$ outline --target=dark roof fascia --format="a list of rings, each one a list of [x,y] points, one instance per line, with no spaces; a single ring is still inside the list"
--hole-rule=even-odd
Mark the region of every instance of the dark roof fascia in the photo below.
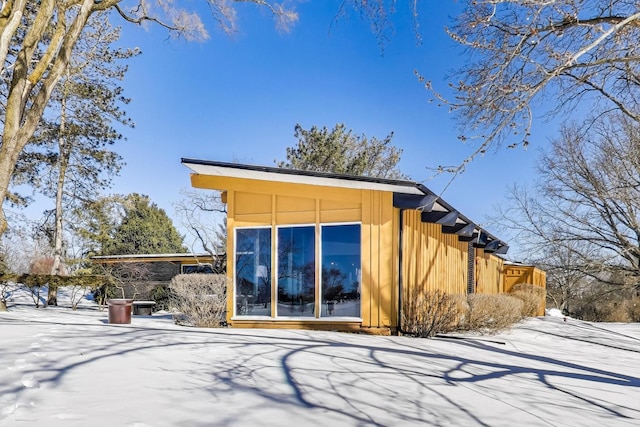
[[[446,209],[450,212],[456,211],[456,209],[444,200],[442,198],[438,198],[437,202]],[[494,240],[501,241],[499,239],[479,226],[478,226],[482,231],[482,233],[488,237],[488,241],[492,241]],[[418,183],[416,187],[426,194],[436,194],[432,192],[432,191],[422,184]],[[458,218],[468,224],[477,224],[461,213],[460,212]],[[506,243],[502,242],[503,246],[507,246]]]

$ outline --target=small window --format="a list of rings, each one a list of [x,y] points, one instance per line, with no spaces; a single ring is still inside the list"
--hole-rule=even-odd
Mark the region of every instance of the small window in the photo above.
[[[182,264],[181,267],[181,274],[192,274],[196,273],[205,274],[213,274],[214,272],[211,264]]]

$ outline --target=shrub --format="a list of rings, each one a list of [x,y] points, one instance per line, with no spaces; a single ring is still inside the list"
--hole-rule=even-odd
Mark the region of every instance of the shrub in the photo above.
[[[437,334],[451,331],[456,329],[458,323],[464,312],[464,301],[460,298],[453,296],[439,290],[431,291],[416,287],[412,287],[407,293],[407,297],[404,302],[403,307],[403,332],[409,335],[421,337],[431,337]]]
[[[535,317],[537,314],[546,292],[543,287],[531,284],[526,284],[516,284],[510,292],[511,296],[519,299],[523,302],[522,317]]]
[[[226,289],[227,279],[225,275],[211,274],[179,274],[172,279],[169,286],[169,304],[171,309],[178,312],[174,317],[175,323],[200,327],[219,327],[224,325],[226,314]]]
[[[475,330],[483,332],[492,332],[501,330],[509,327],[520,320],[522,311],[523,303],[520,299],[510,296],[502,294],[472,294],[467,296],[468,308],[466,315],[460,324],[460,328],[468,330]]]
[[[640,297],[632,297],[627,303],[627,307],[629,315],[629,321],[632,322],[640,322]]]
[[[95,302],[99,305],[103,305],[107,304],[107,300],[112,298],[116,298],[118,297],[117,293],[117,289],[112,285],[106,283],[94,288],[92,293],[92,297]]]
[[[169,309],[169,288],[165,285],[158,285],[152,289],[149,293],[149,299],[153,300],[156,304],[154,308],[156,311]]]

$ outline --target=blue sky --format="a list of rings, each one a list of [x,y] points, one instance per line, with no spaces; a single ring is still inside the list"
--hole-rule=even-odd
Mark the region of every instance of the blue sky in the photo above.
[[[455,1],[423,2],[420,19],[422,43],[417,45],[408,6],[399,1],[393,21],[394,33],[382,51],[367,22],[354,15],[331,24],[339,1],[315,1],[296,4],[301,18],[289,33],[279,34],[268,14],[252,5],[242,5],[239,11],[239,33],[230,38],[215,29],[207,9],[201,10],[212,37],[204,43],[170,39],[162,28],[153,25],[145,29],[124,23],[122,45],[141,47],[143,54],[129,62],[130,69],[124,82],[125,94],[133,99],[127,110],[136,124],[135,129],[124,129],[127,140],[117,147],[127,164],[111,189],[112,193],[145,193],[170,215],[174,215],[173,203],[181,198],[180,189],[189,188],[189,170],[180,164],[180,157],[270,165],[285,158],[285,148],[296,143],[293,133],[296,122],[309,129],[312,125],[332,127],[341,121],[357,133],[381,138],[394,131],[393,143],[404,150],[399,169],[439,193],[451,177],[444,176],[429,180],[433,173],[426,168],[460,163],[473,149],[457,141],[454,121],[446,109],[428,103],[430,95],[414,75],[415,68],[438,88],[446,89],[446,74],[466,61],[463,53],[444,32],[460,5]],[[443,195],[444,199],[476,222],[482,223],[504,199],[506,187],[516,181],[531,181],[537,156],[536,147],[544,145],[549,135],[537,133],[535,127],[529,151],[503,149],[475,160],[464,174],[458,177]]]

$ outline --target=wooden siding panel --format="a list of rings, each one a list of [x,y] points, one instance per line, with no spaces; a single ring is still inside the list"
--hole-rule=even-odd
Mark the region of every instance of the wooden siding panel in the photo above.
[[[306,213],[308,212],[315,213],[316,207],[316,198],[308,198],[292,197],[277,195],[276,198],[276,213],[295,213],[302,212]]]
[[[394,217],[393,198],[392,193],[387,192],[385,193],[379,192],[380,196],[380,213],[381,217],[379,246],[380,262],[380,268],[381,274],[379,278],[379,320],[378,327],[387,327],[391,326],[392,313],[393,289],[396,286],[397,280],[394,274],[395,269],[394,242]]]
[[[362,217],[362,213],[360,209],[349,209],[345,210],[320,211],[320,220],[322,223],[341,222],[353,222],[360,221]]]
[[[363,327],[371,327],[371,290],[373,278],[371,263],[371,236],[372,220],[370,195],[370,191],[362,191],[362,215],[361,238],[361,314]]]
[[[310,212],[296,212],[276,213],[275,220],[278,225],[310,224],[316,223],[316,214],[315,210]]]
[[[390,307],[389,313],[390,317],[390,327],[397,327],[398,319],[398,312],[399,274],[398,262],[399,258],[399,253],[398,249],[399,245],[399,209],[391,208],[392,221],[391,225],[392,229],[392,241],[391,245],[392,249],[391,257],[392,255],[391,263],[392,261],[390,288],[391,288],[390,299],[389,303]],[[391,199],[393,203],[393,197],[391,194]]]
[[[236,227],[250,227],[259,226],[270,225],[272,221],[272,216],[269,212],[265,214],[241,214],[235,215]]]
[[[235,287],[233,280],[234,278],[235,259],[234,242],[235,238],[233,237],[227,239],[226,245],[227,257],[226,262],[227,288],[227,307],[226,318],[228,324],[234,314],[233,298]],[[235,231],[235,192],[231,190],[227,192],[227,216],[226,223],[228,236],[235,236],[234,229]]]
[[[380,248],[379,244],[380,236],[380,209],[379,192],[373,191],[368,191],[371,198],[371,233],[370,237],[371,255],[371,296],[370,300],[371,308],[371,326],[375,326],[379,325],[379,321],[380,275]]]
[[[504,293],[504,262],[501,258],[485,253],[483,249],[479,248],[476,251],[476,292],[486,294],[495,294]]]
[[[350,201],[350,202],[322,199],[320,202],[320,211],[345,210],[360,210],[362,205],[359,201]]]
[[[263,194],[242,192],[236,192],[235,199],[235,215],[252,214],[271,214],[272,210],[272,206],[271,195],[267,194]]]
[[[515,285],[525,283],[536,285],[546,289],[546,272],[533,266],[519,265],[505,265],[504,284],[505,292],[510,292]],[[545,313],[546,303],[546,295],[542,298],[537,315],[542,317]]]
[[[417,287],[433,291],[440,290],[452,294],[466,294],[468,247],[466,242],[460,242],[456,235],[442,233],[441,226],[437,224],[421,222],[420,211],[406,210],[403,215],[403,276],[404,298],[408,297],[412,288]]]

